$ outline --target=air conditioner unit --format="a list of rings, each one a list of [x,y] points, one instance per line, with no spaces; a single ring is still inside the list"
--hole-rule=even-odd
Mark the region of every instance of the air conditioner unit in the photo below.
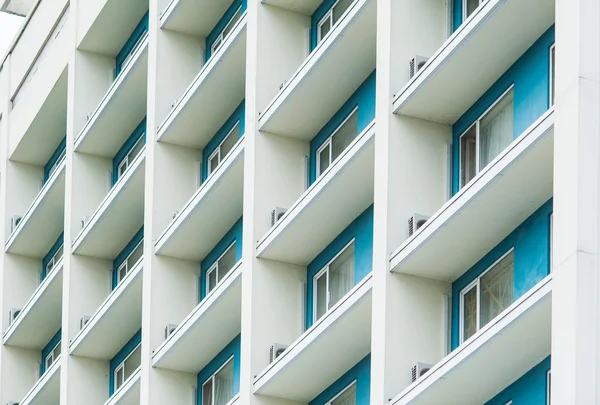
[[[16,319],[19,315],[21,311],[22,310],[14,308],[9,311],[9,325],[12,325]]]
[[[433,366],[425,363],[418,362],[415,366],[412,367],[412,382],[416,381],[429,371]]]
[[[180,211],[176,211],[172,216],[173,221],[177,216],[179,212]]]
[[[85,315],[81,317],[79,322],[80,330],[82,330],[89,321],[91,317]]]
[[[430,217],[418,214],[414,214],[413,216],[409,218],[408,223],[409,237],[411,236],[419,229],[424,225],[429,218]]]
[[[287,82],[287,80],[285,80],[280,84],[279,89],[280,90],[282,90],[285,86]]]
[[[288,209],[280,208],[282,207],[277,207],[271,211],[271,226],[273,226],[280,220],[287,210]]]
[[[167,339],[176,329],[178,325],[173,324],[169,324],[165,327],[164,332],[164,338]]]
[[[281,344],[275,343],[270,347],[269,363],[270,362],[271,363],[281,355],[282,353],[290,346]]]
[[[21,216],[13,216],[11,219],[11,233],[15,231],[15,230],[21,222],[22,218]]]
[[[10,401],[6,404],[9,405],[19,405],[19,402]]]
[[[83,216],[81,220],[81,229],[84,229],[88,222],[88,216]]]
[[[409,62],[409,80],[413,78],[423,67],[427,62],[429,58],[417,55]]]

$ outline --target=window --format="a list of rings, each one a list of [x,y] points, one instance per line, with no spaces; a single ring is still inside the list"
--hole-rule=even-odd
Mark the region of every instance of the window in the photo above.
[[[220,369],[203,383],[202,388],[202,405],[225,405],[234,397],[233,389],[234,367],[232,356]]]
[[[513,139],[514,101],[514,88],[511,86],[475,123],[460,136],[460,186],[462,187],[470,181],[511,143]]]
[[[480,5],[486,1],[484,0],[463,0],[463,21],[467,19],[479,6]]]
[[[146,37],[142,32],[142,35],[138,38],[133,46],[122,62],[120,67],[120,71],[121,71],[126,68],[126,67],[130,62],[133,58],[138,49],[140,48]]]
[[[227,249],[208,270],[206,276],[206,292],[207,294],[214,289],[217,285],[231,270],[234,266],[236,262],[236,250],[235,248],[236,244],[234,241]]]
[[[142,133],[131,149],[127,154],[121,161],[118,166],[117,173],[117,181],[124,175],[138,155],[139,155],[143,149],[145,143],[144,142],[145,132]]]
[[[340,300],[354,286],[354,254],[355,252],[354,241],[352,241],[332,260],[320,271],[314,276],[313,283],[313,311],[314,321],[318,320]]]
[[[354,382],[345,388],[339,393],[324,405],[356,405],[356,382]]]
[[[48,174],[48,178],[52,176],[53,173],[57,170],[64,160],[66,155],[66,147],[60,154],[56,160],[52,165],[49,170]]]
[[[117,284],[119,284],[135,266],[142,258],[143,254],[143,239],[139,243],[129,255],[119,266],[117,270]]]
[[[460,341],[463,342],[469,338],[508,307],[513,301],[514,279],[514,250],[511,249],[461,292],[460,297],[460,333],[461,337]]]
[[[59,357],[61,353],[61,341],[59,341],[46,357],[44,360],[45,364],[45,370],[47,371],[52,365]]]
[[[550,102],[550,106],[553,106],[555,102],[555,86],[556,82],[555,75],[555,45],[550,46],[550,97],[549,95]]]
[[[209,156],[208,161],[208,175],[212,174],[222,162],[230,151],[232,150],[237,141],[239,137],[239,121],[238,121],[211,155]]]
[[[317,29],[318,29],[317,42],[318,44],[329,33],[341,18],[348,9],[354,0],[338,0],[329,11],[325,14],[323,18],[319,21]]]
[[[357,108],[355,108],[346,118],[343,122],[325,142],[321,145],[317,151],[317,177],[321,175],[341,154],[357,136],[358,129],[357,112]]]
[[[218,50],[223,44],[237,23],[240,19],[242,14],[242,10],[240,6],[234,14],[221,33],[215,39],[211,46],[211,54],[213,54],[218,51]]]
[[[45,272],[46,270],[46,276],[48,276],[54,269],[62,258],[63,256],[63,246],[62,244],[46,265]]]
[[[138,345],[125,359],[114,371],[115,391],[119,389],[135,372],[139,368],[141,364],[141,345]]]

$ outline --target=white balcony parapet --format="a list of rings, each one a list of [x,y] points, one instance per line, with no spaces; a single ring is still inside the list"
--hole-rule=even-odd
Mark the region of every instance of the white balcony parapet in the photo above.
[[[344,103],[358,88],[375,68],[376,30],[376,15],[377,9],[375,0],[356,0],[328,35],[313,51],[262,113],[259,119],[259,130],[309,141],[331,118]],[[332,91],[321,91],[326,88]]]
[[[53,363],[49,369],[47,369],[43,376],[39,379],[18,405],[43,405],[56,403],[60,403],[60,384],[61,356],[59,356]]]
[[[452,282],[472,266],[542,205],[552,197],[553,181],[554,109],[550,109],[514,141],[470,182],[433,215],[418,231],[391,254],[390,269],[397,272],[448,282]],[[470,243],[463,242],[470,239]]]
[[[124,384],[106,401],[104,405],[140,405],[140,390],[141,370],[139,367],[138,370],[134,372]]]
[[[372,204],[374,185],[374,155],[375,121],[372,121],[344,151],[333,165],[311,185],[297,201],[257,244],[257,257],[302,265],[306,265],[359,215]],[[317,228],[314,224],[321,224]]]
[[[254,394],[258,394],[307,403],[335,381],[371,351],[372,274],[369,274],[360,282],[325,315],[314,324],[294,342],[272,363],[254,379]]]

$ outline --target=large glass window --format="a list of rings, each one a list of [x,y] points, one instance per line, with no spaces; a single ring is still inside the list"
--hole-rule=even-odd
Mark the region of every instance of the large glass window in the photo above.
[[[469,338],[503,311],[513,302],[514,280],[514,251],[511,249],[461,292],[460,299],[461,343]]]
[[[318,29],[317,42],[321,42],[321,41],[333,28],[338,22],[344,14],[348,9],[354,0],[338,0],[328,12],[324,16],[319,22],[317,28]]]
[[[356,382],[354,382],[349,386],[347,387],[325,404],[328,405],[356,405]]]
[[[209,156],[208,161],[208,175],[211,175],[223,161],[228,154],[233,148],[239,138],[239,120],[211,155]]]
[[[143,132],[129,152],[118,165],[117,176],[117,181],[125,174],[130,167],[133,162],[141,152],[144,146],[144,140],[145,132]]]
[[[357,108],[355,108],[346,118],[344,121],[320,147],[317,151],[317,176],[319,176],[334,162],[356,137],[358,131]]]
[[[214,289],[217,285],[231,270],[234,266],[236,262],[236,248],[235,250],[236,243],[234,243],[227,248],[227,249],[217,260],[209,269],[206,276],[207,281],[206,284],[206,292],[207,294]]]
[[[123,262],[119,266],[117,270],[117,284],[120,283],[142,258],[143,254],[143,238],[135,248]]]
[[[202,405],[225,405],[234,397],[233,388],[234,370],[233,357],[231,357],[220,369],[207,380],[206,380],[202,386]]]
[[[55,361],[57,361],[61,353],[61,341],[59,341],[53,349],[46,357],[44,360],[45,362],[45,370],[47,371],[52,365]]]
[[[512,86],[507,92],[503,95],[468,129],[460,136],[460,175],[461,187],[470,181],[511,143],[513,139],[514,113],[514,90]]]
[[[213,54],[218,51],[218,50],[223,44],[237,23],[240,19],[242,15],[242,10],[240,6],[234,14],[223,30],[215,40],[211,46],[211,54]]]
[[[141,364],[141,345],[138,345],[125,359],[114,371],[115,391],[119,389],[137,370]]]
[[[319,319],[339,301],[347,293],[351,290],[354,285],[354,256],[355,250],[353,240],[330,262],[320,271],[316,274],[313,280],[313,286],[314,304],[313,302],[314,322]]]

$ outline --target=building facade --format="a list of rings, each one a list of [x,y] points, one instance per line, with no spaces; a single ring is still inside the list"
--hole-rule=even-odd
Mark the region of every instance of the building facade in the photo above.
[[[0,250],[0,403],[27,405],[215,405],[238,404],[267,405],[497,405],[600,404],[600,315],[599,311],[600,185],[600,5],[595,0],[41,0],[15,3],[30,10],[0,69],[0,226],[5,248]]]

